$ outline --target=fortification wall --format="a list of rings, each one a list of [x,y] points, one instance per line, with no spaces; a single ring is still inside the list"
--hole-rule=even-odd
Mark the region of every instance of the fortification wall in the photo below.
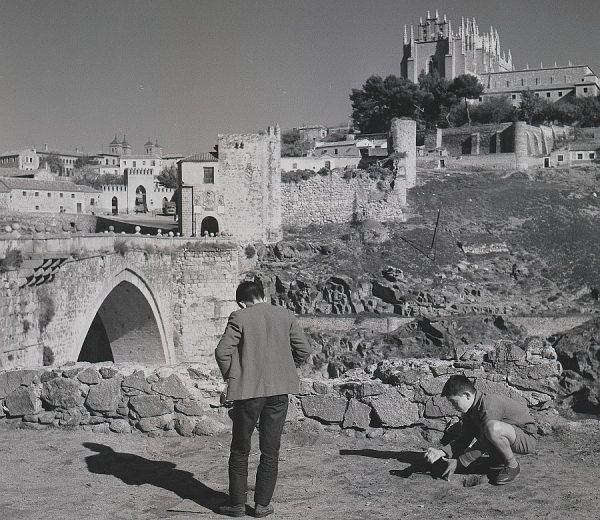
[[[18,224],[18,232],[21,234],[48,231],[54,233],[63,231],[67,232],[71,232],[75,231],[87,233],[93,233],[97,231],[97,216],[86,214],[46,213],[38,212],[29,213],[6,211],[0,211],[0,229],[9,225],[14,228],[14,224]]]
[[[369,178],[367,174],[361,177],[352,177],[342,170],[332,170],[328,176],[316,175],[308,179],[297,182],[282,183],[283,224],[287,226],[306,226],[314,224],[342,223],[369,218],[381,221],[402,219],[405,200],[402,196],[403,190],[396,187],[392,190],[385,191],[377,187],[378,182]]]
[[[469,170],[474,169],[509,170],[517,169],[517,162],[514,153],[503,153],[499,154],[493,154],[473,156],[465,155],[458,157],[446,156],[448,157],[438,157],[434,156],[418,158],[418,166],[422,168],[427,168],[432,169],[439,168],[439,160],[443,159],[445,168],[454,169],[462,169]],[[543,167],[543,158],[529,157],[527,163],[531,166]]]

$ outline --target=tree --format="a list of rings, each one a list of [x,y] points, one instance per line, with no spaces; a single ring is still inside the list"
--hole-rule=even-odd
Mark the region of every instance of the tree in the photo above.
[[[472,108],[471,113],[473,120],[480,123],[500,123],[513,121],[515,116],[515,109],[507,96],[493,96],[489,97],[486,97],[482,103]]]
[[[374,75],[369,77],[361,89],[353,89],[350,98],[352,105],[352,118],[356,126],[364,133],[377,133],[389,131],[392,118],[406,116],[415,117],[415,113],[420,106],[422,94],[417,85],[408,80],[402,79],[390,74],[384,80],[380,76]]]
[[[89,156],[84,156],[77,158],[74,164],[74,168],[77,169],[81,169],[85,166],[94,162],[93,158]]]
[[[465,107],[469,124],[471,124],[471,119],[467,99],[476,99],[480,97],[484,91],[484,87],[475,76],[468,74],[464,74],[454,78],[449,87],[449,90],[458,98],[464,99]]]
[[[125,184],[125,180],[124,176],[115,174],[101,174],[89,168],[84,167],[83,169],[75,170],[73,179],[72,179],[75,184],[88,186],[99,190],[104,185]]]
[[[58,155],[54,153],[50,153],[40,161],[40,167],[46,166],[52,173],[57,173],[61,176],[63,172],[63,168],[62,164]]]
[[[519,119],[525,121],[529,124],[545,122],[545,115],[548,111],[548,103],[529,89],[526,90],[521,92],[521,98],[518,110]]]
[[[423,93],[421,108],[422,108],[422,116],[428,127],[435,126],[446,126],[449,124],[448,115],[450,110],[457,102],[456,97],[453,92],[449,89],[450,83],[444,78],[440,77],[439,73],[435,70],[427,74],[423,72],[419,77],[419,88]]]
[[[308,152],[312,149],[312,143],[309,141],[303,138],[298,130],[289,130],[282,133],[281,142],[282,140],[281,149],[281,157],[299,157],[306,156]]]
[[[169,166],[165,166],[159,174],[157,178],[158,182],[163,186],[169,188],[176,189],[179,187],[178,170],[177,165],[173,164]]]

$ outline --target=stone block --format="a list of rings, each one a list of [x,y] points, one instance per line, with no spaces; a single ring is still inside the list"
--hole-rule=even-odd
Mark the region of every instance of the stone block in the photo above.
[[[105,379],[110,379],[114,377],[119,373],[117,369],[110,367],[101,367],[99,370],[100,375]]]
[[[342,425],[343,428],[354,428],[362,430],[366,430],[370,423],[370,419],[371,407],[368,405],[361,402],[356,399],[350,399],[344,418]]]
[[[101,381],[101,377],[97,370],[93,367],[89,367],[77,374],[77,379],[81,382],[88,385],[93,385],[97,384]]]
[[[202,416],[198,421],[193,431],[194,435],[203,436],[207,436],[216,435],[230,431],[231,426],[227,425],[212,417],[208,416]]]
[[[40,375],[40,382],[43,383],[59,377],[59,374],[53,371],[48,371],[50,372],[45,372]]]
[[[300,389],[299,394],[302,395],[309,395],[313,393],[314,392],[313,385],[313,381],[308,379],[302,378],[300,380]]]
[[[424,417],[427,418],[438,418],[445,417],[456,416],[460,415],[450,404],[446,398],[439,395],[434,395],[427,400],[425,404]]]
[[[130,405],[135,412],[142,418],[154,417],[172,413],[174,410],[174,406],[171,399],[161,399],[161,397],[157,395],[142,395],[138,396],[135,396],[130,399]]]
[[[314,381],[313,384],[313,389],[315,393],[325,395],[333,392],[333,384],[326,383],[321,381]]]
[[[301,403],[304,414],[308,417],[315,418],[328,423],[342,423],[347,406],[347,400],[331,394],[325,395],[316,395],[302,396]]]
[[[443,387],[448,379],[448,376],[441,376],[428,379],[421,381],[420,385],[424,392],[428,395],[437,395],[441,394]]]
[[[120,391],[121,389],[121,379],[117,377],[114,377],[109,379],[103,379],[99,384],[91,386],[85,402],[86,406],[91,410],[103,412],[114,412],[119,404],[121,397]]]
[[[101,423],[92,426],[92,432],[95,433],[109,433],[109,424],[107,423]]]
[[[38,420],[40,424],[52,424],[55,418],[55,412],[51,411],[43,411],[38,414]]]
[[[175,430],[181,435],[185,437],[190,437],[194,435],[194,429],[196,425],[197,421],[196,419],[185,415],[178,415],[175,420]]]
[[[73,408],[63,412],[62,419],[60,419],[60,425],[68,427],[75,427],[79,425],[81,421],[82,417],[82,412],[77,408]]]
[[[372,398],[369,401],[375,413],[380,420],[383,426],[392,427],[400,427],[409,426],[419,421],[419,412],[418,405],[402,397],[397,391],[395,394],[391,392],[380,396]]]
[[[79,382],[76,380],[65,378],[56,378],[43,383],[41,397],[42,401],[54,408],[69,409],[79,407],[83,404],[84,400],[81,394],[81,388]]]
[[[170,430],[174,428],[174,420],[173,415],[169,413],[170,414],[166,414],[158,416],[146,417],[140,419],[137,424],[138,429],[146,433],[151,431],[158,430]]]
[[[185,399],[176,403],[175,404],[175,409],[176,411],[188,416],[203,416],[210,407],[207,402],[203,400],[189,399]]]
[[[159,394],[178,399],[185,399],[191,397],[191,395],[189,391],[182,382],[180,378],[175,374],[171,374],[166,378],[162,379],[151,385],[151,390]]]
[[[0,399],[2,399],[22,385],[27,386],[31,384],[36,377],[40,374],[40,370],[16,370],[12,371],[0,372]]]
[[[146,393],[151,393],[151,385],[147,382],[145,374],[142,370],[136,370],[134,373],[128,376],[124,377],[122,384],[123,388],[126,388],[139,391]]]
[[[83,367],[76,367],[69,369],[63,370],[63,377],[70,378],[75,378],[83,369]]]
[[[131,433],[131,426],[127,420],[123,419],[113,419],[110,423],[109,427],[110,431],[117,433]]]

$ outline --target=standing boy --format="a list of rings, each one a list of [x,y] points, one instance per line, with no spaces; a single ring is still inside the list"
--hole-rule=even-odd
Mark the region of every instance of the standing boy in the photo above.
[[[454,409],[462,413],[462,432],[458,439],[440,449],[431,447],[425,452],[425,459],[432,464],[440,459],[447,460],[447,467],[443,475],[448,481],[459,465],[466,467],[486,453],[490,455],[490,468],[499,470],[492,482],[497,485],[508,484],[520,474],[520,467],[514,455],[532,453],[537,446],[537,427],[526,406],[506,396],[482,393],[477,390],[468,378],[462,375],[452,375],[442,389],[442,394],[450,403]],[[470,446],[475,437],[478,442]]]
[[[297,394],[299,390],[299,379],[295,367],[307,359],[312,351],[294,315],[286,309],[266,303],[262,288],[254,282],[245,281],[239,285],[236,292],[236,300],[241,309],[231,314],[225,331],[215,351],[215,356],[223,377],[228,383],[227,400],[233,401],[233,432],[229,462],[229,504],[221,507],[220,512],[229,516],[239,517],[244,516],[247,496],[248,459],[254,429],[259,419],[259,439],[261,455],[256,477],[254,517],[264,517],[274,512],[273,507],[270,503],[277,479],[280,442],[288,406],[288,394]]]

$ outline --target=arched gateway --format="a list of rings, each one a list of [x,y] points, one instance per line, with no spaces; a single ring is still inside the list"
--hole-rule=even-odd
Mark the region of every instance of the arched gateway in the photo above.
[[[175,361],[173,344],[166,332],[163,318],[156,300],[145,282],[133,271],[125,269],[103,287],[98,296],[95,307],[88,310],[82,323],[83,328],[79,331],[77,344],[79,348],[78,361],[98,362],[103,361],[128,362],[139,362],[151,364],[169,364]]]

